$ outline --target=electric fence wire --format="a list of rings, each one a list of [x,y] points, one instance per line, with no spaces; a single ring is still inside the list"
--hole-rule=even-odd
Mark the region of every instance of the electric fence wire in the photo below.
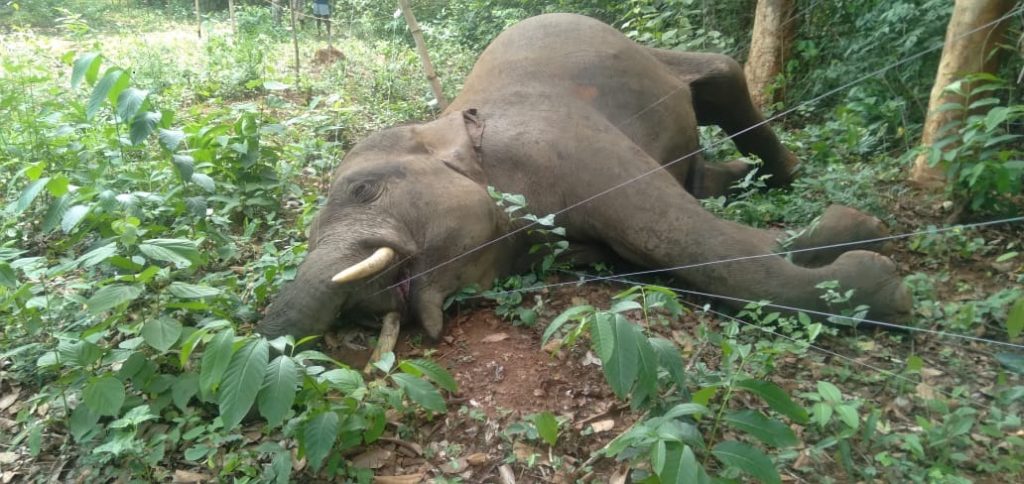
[[[654,173],[664,170],[673,165],[776,120],[780,119],[794,112],[821,100],[846,90],[859,83],[884,73],[942,48],[943,43],[926,49],[873,71],[786,110],[710,144],[685,155],[670,161],[571,204],[550,214],[556,217],[633,183]],[[534,221],[517,228],[419,272],[404,278],[374,293],[374,295],[405,285],[418,278],[426,275],[478,251],[536,226],[538,222]],[[954,38],[960,39],[997,24],[1023,11],[1024,4],[999,18],[975,28]],[[646,107],[626,121],[627,122],[652,108],[686,87],[685,84]],[[709,265],[719,263],[718,261],[711,261],[702,265]]]

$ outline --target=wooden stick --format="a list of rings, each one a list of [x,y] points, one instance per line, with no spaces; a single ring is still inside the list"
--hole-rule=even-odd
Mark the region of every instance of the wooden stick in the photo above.
[[[202,36],[202,22],[200,8],[200,0],[195,0],[194,2],[197,21],[197,34],[200,39]]]
[[[383,354],[393,351],[396,345],[399,333],[400,317],[399,313],[395,312],[391,312],[385,316],[382,324],[381,331],[377,344],[368,362],[363,371],[366,374],[370,374],[374,368],[373,363],[377,362]]]
[[[235,17],[235,13],[234,0],[228,0],[229,15],[233,33],[237,33],[237,25]]]
[[[291,0],[291,26],[295,60],[294,68],[295,72],[295,88],[297,92],[300,87],[301,80],[300,75],[300,65],[299,46],[297,36],[297,29],[296,25],[297,17],[297,0]]]
[[[417,52],[421,60],[425,74],[430,84],[436,100],[440,109],[443,110],[447,108],[448,103],[445,97],[438,77],[431,62],[423,36],[422,31],[415,18],[408,0],[397,0],[416,44]]]

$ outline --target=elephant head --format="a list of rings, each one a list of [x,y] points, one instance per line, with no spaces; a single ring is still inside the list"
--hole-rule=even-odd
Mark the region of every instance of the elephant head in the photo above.
[[[488,284],[494,276],[503,243],[482,246],[505,231],[508,221],[489,196],[479,151],[485,125],[473,109],[447,114],[426,124],[399,126],[376,133],[355,146],[335,171],[328,197],[310,229],[309,252],[295,278],[281,289],[258,326],[259,333],[271,338],[286,334],[299,338],[324,332],[337,320],[383,316],[389,313],[398,313],[420,322],[430,337],[437,338],[442,330],[442,306],[445,296],[470,283]]]

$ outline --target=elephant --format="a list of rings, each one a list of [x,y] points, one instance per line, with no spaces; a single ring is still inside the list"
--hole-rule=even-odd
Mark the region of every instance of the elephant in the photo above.
[[[891,322],[906,321],[913,303],[892,260],[876,251],[877,244],[864,243],[785,256],[746,257],[783,251],[779,234],[720,219],[703,208],[698,199],[723,195],[754,167],[741,160],[712,164],[701,157],[698,125],[719,125],[743,153],[758,157],[769,187],[786,187],[799,174],[799,159],[779,141],[751,100],[740,64],[725,55],[653,49],[639,44],[598,20],[574,14],[547,14],[524,20],[498,35],[480,55],[458,95],[435,120],[386,128],[357,142],[334,171],[326,200],[311,224],[307,254],[294,279],[280,289],[256,329],[268,338],[290,335],[296,338],[325,333],[334,323],[379,318],[419,323],[430,338],[442,336],[445,298],[469,284],[487,288],[495,278],[528,269],[538,256],[529,249],[544,237],[522,227],[497,204],[487,189],[525,196],[530,214],[553,214],[580,262],[612,256],[644,268],[678,267],[668,273],[679,283],[710,293],[819,311],[831,310],[817,284],[834,280],[854,293],[851,304],[869,306],[868,318]],[[874,239],[886,234],[877,218],[836,205],[826,211],[816,229],[788,241],[787,248],[804,248]]]

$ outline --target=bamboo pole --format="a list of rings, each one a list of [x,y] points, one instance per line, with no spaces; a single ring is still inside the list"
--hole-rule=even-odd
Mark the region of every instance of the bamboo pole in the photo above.
[[[415,42],[418,54],[420,58],[426,76],[430,84],[436,100],[441,110],[447,109],[448,102],[445,97],[438,77],[431,62],[423,36],[422,31],[415,18],[408,0],[398,0],[400,8],[408,25]]]
[[[237,34],[237,25],[235,15],[235,11],[234,0],[228,0],[228,5],[230,21],[232,26],[232,31]]]
[[[296,89],[299,88],[301,79],[300,76],[300,64],[299,47],[297,35],[297,28],[296,24],[297,20],[297,0],[291,0],[291,21],[292,37],[294,50],[295,64],[294,63]]]
[[[197,34],[199,38],[202,38],[202,21],[200,9],[200,0],[194,0],[195,9],[197,22]]]

